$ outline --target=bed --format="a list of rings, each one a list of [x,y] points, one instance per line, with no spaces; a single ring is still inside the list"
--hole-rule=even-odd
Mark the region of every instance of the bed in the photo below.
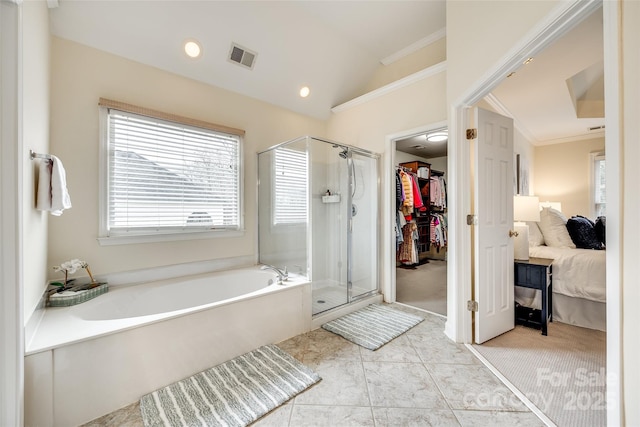
[[[606,250],[577,248],[567,230],[566,221],[562,215],[559,219],[564,221],[563,227],[556,226],[552,231],[548,226],[548,219],[541,213],[541,222],[529,224],[530,233],[529,252],[530,257],[536,257],[553,259],[552,268],[553,303],[553,320],[578,326],[606,331]],[[519,304],[534,308],[540,308],[540,299],[539,292],[534,290],[516,287],[516,300]],[[545,214],[557,216],[562,214],[557,211]]]

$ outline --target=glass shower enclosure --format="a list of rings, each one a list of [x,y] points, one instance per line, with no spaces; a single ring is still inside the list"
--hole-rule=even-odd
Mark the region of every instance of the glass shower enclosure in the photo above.
[[[291,273],[306,275],[312,283],[312,311],[315,315],[377,293],[379,288],[378,260],[379,234],[379,156],[368,151],[315,137],[305,136],[278,145],[258,154],[258,210],[259,232],[259,262],[286,269]]]

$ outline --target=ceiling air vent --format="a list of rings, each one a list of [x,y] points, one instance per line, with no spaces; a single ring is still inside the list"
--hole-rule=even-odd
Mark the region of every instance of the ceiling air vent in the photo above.
[[[231,48],[229,52],[229,57],[228,59],[232,62],[242,66],[249,69],[253,69],[253,67],[257,53],[249,50],[239,45],[232,43]]]
[[[593,132],[605,129],[605,125],[599,125],[601,126],[589,127],[588,130],[589,132]]]

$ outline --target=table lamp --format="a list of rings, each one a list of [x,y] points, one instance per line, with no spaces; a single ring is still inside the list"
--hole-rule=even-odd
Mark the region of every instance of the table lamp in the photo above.
[[[517,233],[514,242],[514,258],[517,260],[529,260],[529,228],[525,221],[532,221],[536,222],[540,221],[540,215],[539,198],[535,196],[524,196],[518,195],[514,197],[514,228]]]
[[[547,207],[552,208],[560,212],[562,212],[561,202],[555,202],[545,201],[539,203],[540,209]]]

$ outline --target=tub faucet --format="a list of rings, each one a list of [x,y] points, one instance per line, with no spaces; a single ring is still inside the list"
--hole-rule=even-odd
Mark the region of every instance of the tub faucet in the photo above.
[[[271,270],[275,272],[278,276],[278,284],[282,285],[283,283],[281,282],[289,280],[288,279],[288,272],[286,267],[285,265],[284,271],[281,270],[274,266],[268,265],[264,264],[266,265],[262,265],[261,270]]]

